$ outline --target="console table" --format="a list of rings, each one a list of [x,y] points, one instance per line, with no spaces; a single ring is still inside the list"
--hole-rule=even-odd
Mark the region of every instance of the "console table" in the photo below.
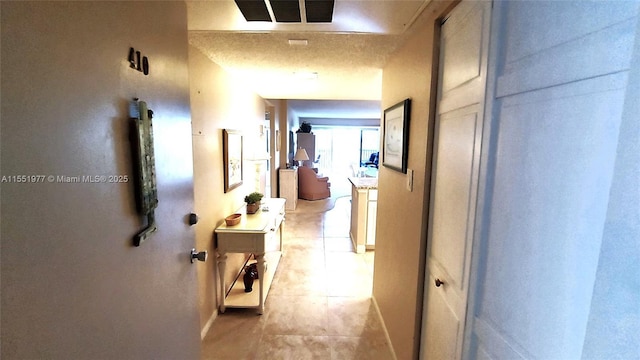
[[[240,223],[233,226],[221,225],[215,231],[217,238],[217,262],[221,287],[222,300],[220,306],[220,312],[224,313],[227,307],[256,308],[259,314],[263,314],[265,301],[274,275],[280,259],[282,247],[282,228],[285,211],[285,199],[278,198],[262,199],[261,209],[254,214],[246,214],[245,205],[236,212],[242,214]],[[254,286],[253,292],[245,293],[241,274],[227,294],[225,276],[227,253],[251,253],[255,255],[257,263],[259,289]]]

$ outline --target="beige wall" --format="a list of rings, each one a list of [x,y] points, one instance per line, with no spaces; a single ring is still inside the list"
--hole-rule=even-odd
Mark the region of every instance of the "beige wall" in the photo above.
[[[243,197],[254,190],[254,171],[253,164],[245,160],[243,165],[244,171],[243,186],[224,194],[222,139],[223,129],[242,130],[244,135],[243,139],[245,157],[251,153],[252,147],[256,143],[262,146],[263,140],[259,140],[259,126],[263,124],[265,111],[265,102],[261,97],[243,87],[219,66],[210,60],[194,47],[189,46],[189,69],[191,93],[191,107],[193,134],[195,210],[200,219],[196,227],[196,247],[200,250],[208,250],[211,256],[208,262],[198,264],[198,276],[201,324],[204,332],[217,314],[218,298],[220,294],[216,295],[217,271],[213,241],[213,230],[223,222],[225,217],[244,205]],[[228,254],[226,283],[230,284],[245,259],[243,255]]]
[[[276,143],[278,140],[277,138],[280,134],[280,128],[279,123],[277,120],[277,108],[271,101],[267,100],[265,102],[266,112],[269,113],[270,119],[269,123],[270,133],[270,137],[269,141],[270,147],[270,159],[276,159],[276,161],[270,161],[270,177],[271,191],[269,195],[272,197],[278,197],[278,169],[279,167],[277,159],[279,159],[280,153]]]
[[[273,142],[272,151],[272,159],[276,159],[272,163],[272,196],[276,198],[279,194],[279,168],[286,168],[288,149],[288,133],[290,128],[286,120],[288,111],[287,100],[279,99],[272,99],[267,101],[269,108],[273,111],[271,119],[271,125]],[[276,141],[280,141],[280,147],[279,152],[276,148]]]
[[[278,160],[278,166],[281,168],[285,168],[288,161],[288,154],[290,150],[289,137],[289,132],[291,129],[291,125],[289,121],[289,113],[288,104],[287,100],[280,99],[282,100],[275,100],[274,103],[278,105],[276,105],[278,114],[277,121],[279,125],[280,130],[281,142],[281,149]]]
[[[280,118],[279,118],[281,129],[284,129],[283,138],[282,138],[284,146],[280,158],[280,167],[286,167],[287,163],[290,163],[289,157],[289,153],[292,152],[291,145],[289,141],[289,132],[292,131],[292,124],[290,118],[290,114],[291,112],[288,106],[288,100],[280,100]]]
[[[431,83],[434,30],[434,21],[451,7],[451,2],[431,2],[413,28],[411,37],[390,59],[383,71],[382,98],[382,108],[385,109],[407,98],[412,98],[410,119],[408,169],[414,169],[413,192],[406,189],[407,175],[380,166],[379,191],[373,295],[380,310],[398,359],[408,359],[417,358],[421,316],[424,263],[426,240],[426,212],[428,208],[427,188],[429,184],[429,167],[431,152],[430,127],[431,111]]]

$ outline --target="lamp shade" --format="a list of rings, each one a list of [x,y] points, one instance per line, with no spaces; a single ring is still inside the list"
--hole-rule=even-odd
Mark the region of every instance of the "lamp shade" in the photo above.
[[[298,149],[297,149],[296,153],[294,156],[294,160],[297,161],[304,161],[309,160],[309,157],[305,149],[304,148],[300,148]]]

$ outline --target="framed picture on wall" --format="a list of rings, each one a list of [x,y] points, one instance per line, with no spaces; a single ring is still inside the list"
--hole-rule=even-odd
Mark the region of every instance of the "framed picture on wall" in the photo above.
[[[238,131],[223,129],[223,151],[224,173],[224,192],[226,193],[240,186],[243,182],[243,140],[242,133]]]
[[[389,168],[403,173],[407,172],[408,143],[409,135],[409,123],[411,99],[406,99],[390,107],[384,111],[382,165]]]

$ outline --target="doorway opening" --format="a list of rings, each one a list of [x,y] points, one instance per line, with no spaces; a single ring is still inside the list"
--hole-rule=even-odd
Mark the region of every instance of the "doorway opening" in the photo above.
[[[316,165],[322,172],[330,177],[332,194],[345,196],[350,194],[350,184],[347,178],[356,176],[361,167],[366,167],[372,154],[379,153],[380,143],[379,127],[337,126],[314,126],[314,133],[316,137]],[[370,176],[377,176],[377,171],[370,170]]]

